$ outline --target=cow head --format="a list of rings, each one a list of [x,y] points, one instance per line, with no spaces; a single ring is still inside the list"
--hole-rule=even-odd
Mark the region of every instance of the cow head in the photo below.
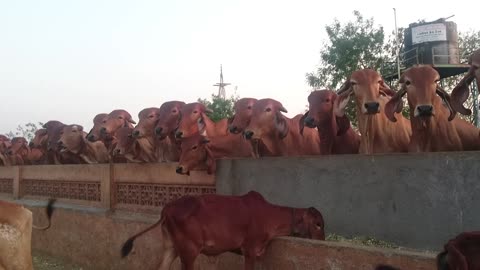
[[[396,93],[390,89],[384,82],[379,73],[371,69],[361,69],[353,72],[350,77],[337,92],[338,96],[335,101],[334,110],[335,115],[342,117],[344,114],[344,110],[348,103],[350,96],[354,94],[356,103],[357,109],[361,114],[371,115],[379,113],[381,110],[379,100],[381,96],[392,96]]]
[[[58,141],[61,137],[61,133],[65,124],[55,120],[51,120],[44,124],[43,126],[47,131],[47,150],[50,151],[57,151]]]
[[[132,124],[136,124],[136,123],[128,112],[124,110],[114,110],[110,113],[109,113],[105,120],[105,122],[101,125],[100,132],[101,136],[105,138],[106,140],[110,140],[113,139],[113,136],[118,129],[122,127],[130,127],[134,128]]]
[[[3,135],[0,135],[0,154],[5,153],[7,149],[11,146],[11,140],[7,137]]]
[[[58,148],[60,152],[70,152],[76,154],[80,153],[85,144],[84,140],[84,136],[83,127],[80,125],[67,125],[62,128],[60,139],[58,141]]]
[[[197,133],[193,135],[182,139],[181,144],[181,155],[179,160],[179,164],[176,169],[176,173],[189,175],[191,170],[197,168],[202,167],[202,165],[207,164],[207,173],[211,174],[215,172],[215,161],[212,153],[208,147],[209,140],[205,137]]]
[[[236,101],[233,107],[234,111],[234,116],[228,119],[229,125],[229,129],[230,133],[237,134],[243,132],[250,122],[252,116],[253,110],[253,106],[258,100],[254,98],[243,98]]]
[[[315,207],[311,207],[303,210],[301,214],[301,218],[296,217],[295,211],[293,211],[293,218],[294,222],[292,235],[304,238],[308,238],[321,240],[325,240],[324,220],[322,215]]]
[[[10,156],[20,156],[26,160],[28,155],[30,151],[27,140],[23,137],[15,137],[11,140],[11,144],[6,150],[6,154]]]
[[[132,134],[135,138],[148,137],[154,136],[154,131],[156,123],[157,124],[160,114],[160,110],[159,108],[155,108],[151,107],[153,108],[146,108],[139,112],[138,117],[139,117],[139,121],[137,125],[134,129],[132,133]]]
[[[337,95],[333,91],[329,90],[315,90],[317,91],[312,91],[308,97],[309,106],[309,110],[302,119],[305,126],[312,128],[316,127],[323,124],[330,124],[332,120],[333,115],[333,105]]]
[[[208,109],[204,104],[198,102],[186,104],[182,107],[181,112],[180,120],[178,125],[178,129],[176,130],[175,137],[178,139],[190,136],[197,132],[202,133],[205,129],[205,123],[204,119],[207,118],[206,113],[212,113],[212,110]]]
[[[100,140],[101,136],[100,130],[103,123],[104,124],[105,123],[108,116],[109,115],[105,113],[102,113],[98,114],[94,117],[93,122],[94,125],[87,135],[86,137],[89,141],[94,142]]]
[[[462,114],[467,115],[471,115],[471,110],[464,107],[463,103],[468,99],[470,90],[469,91],[469,86],[475,78],[477,83],[477,87],[480,87],[480,49],[473,53],[470,57],[468,62],[470,65],[468,72],[457,85],[453,90],[451,94],[451,105],[454,110]]]
[[[116,142],[113,151],[113,155],[116,156],[123,156],[128,153],[132,152],[132,150],[135,144],[135,139],[132,134],[134,129],[131,127],[122,127],[117,130],[115,135],[116,139]]]
[[[164,103],[160,106],[159,113],[159,118],[154,131],[157,138],[161,140],[165,139],[169,135],[174,133],[177,128],[179,123],[181,110],[185,103],[180,101],[169,101]]]
[[[246,139],[260,139],[265,136],[277,136],[282,139],[287,136],[289,129],[286,119],[281,112],[287,112],[287,111],[280,102],[273,99],[259,99],[254,105],[252,111],[252,115],[251,120],[244,133]]]
[[[456,113],[452,108],[450,104],[450,97],[438,84],[440,77],[437,71],[433,67],[426,65],[419,65],[407,69],[402,75],[399,81],[402,87],[386,105],[385,114],[393,122],[397,121],[394,115],[395,112],[401,112],[402,97],[407,93],[407,98],[410,109],[410,115],[415,118],[426,119],[435,115],[440,108],[436,108],[434,107],[436,95],[438,94],[446,105],[450,112],[448,119],[450,121],[454,118]]]
[[[48,138],[47,133],[47,129],[43,128],[36,131],[35,132],[34,137],[30,143],[29,144],[30,147],[33,148],[42,148],[46,149]]]

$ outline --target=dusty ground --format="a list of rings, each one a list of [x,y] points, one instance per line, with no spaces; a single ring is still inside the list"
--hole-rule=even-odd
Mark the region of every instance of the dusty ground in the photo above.
[[[34,270],[87,270],[87,269],[80,266],[74,264],[66,260],[47,255],[43,253],[35,252],[34,251],[32,255],[33,257],[33,262]]]

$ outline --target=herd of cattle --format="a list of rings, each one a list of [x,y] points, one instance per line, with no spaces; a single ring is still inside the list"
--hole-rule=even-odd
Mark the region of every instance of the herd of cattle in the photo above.
[[[101,163],[114,162],[179,162],[177,173],[188,174],[191,169],[206,169],[211,174],[215,169],[215,158],[230,157],[291,156],[308,155],[393,153],[401,152],[467,151],[480,150],[480,138],[479,129],[459,117],[455,117],[457,112],[467,115],[472,113],[463,106],[469,95],[469,86],[475,78],[480,84],[480,49],[470,56],[470,69],[450,95],[438,85],[440,75],[432,66],[422,65],[409,68],[402,75],[399,81],[402,89],[393,92],[384,82],[380,74],[370,68],[354,71],[338,91],[326,90],[313,91],[308,98],[309,110],[306,114],[288,118],[281,113],[287,111],[281,103],[273,99],[242,98],[234,104],[234,117],[214,122],[206,115],[211,111],[200,103],[186,103],[179,101],[164,102],[159,108],[147,108],[140,111],[138,124],[132,120],[132,116],[124,109],[96,115],[93,120],[94,126],[87,134],[80,125],[67,125],[57,121],[47,121],[29,144],[25,138],[19,137],[10,140],[4,136],[0,136],[0,163],[4,165],[41,164]],[[359,133],[351,128],[350,121],[345,114],[345,108],[351,96],[355,99]],[[402,115],[403,98],[406,94],[410,113],[409,119]]]

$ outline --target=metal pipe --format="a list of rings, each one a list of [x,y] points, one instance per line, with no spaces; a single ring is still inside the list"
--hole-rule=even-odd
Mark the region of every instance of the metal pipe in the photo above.
[[[394,12],[395,28],[395,33],[396,47],[397,65],[398,77],[400,80],[400,66],[399,51],[398,36],[398,32],[396,16],[396,10],[397,9],[393,8]]]

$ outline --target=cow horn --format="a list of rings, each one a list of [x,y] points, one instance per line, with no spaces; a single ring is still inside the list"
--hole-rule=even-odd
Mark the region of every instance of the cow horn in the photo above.
[[[129,118],[127,118],[127,121],[132,124],[136,124],[136,123],[133,119]]]
[[[347,91],[351,88],[350,78],[348,78],[341,87],[336,93],[338,95],[340,95]]]
[[[444,101],[450,112],[450,114],[448,118],[448,121],[450,121],[454,119],[456,114],[456,111],[452,108],[451,103],[451,99],[449,94],[443,89],[439,86],[437,86],[436,91],[436,92],[442,99]]]
[[[284,106],[280,104],[279,111],[281,112],[288,113],[288,111],[283,107]]]
[[[380,83],[380,89],[378,89],[386,95],[386,96],[390,96],[391,97],[395,96],[396,92],[391,89],[388,85],[387,86],[383,80]]]
[[[211,114],[212,112],[213,114],[213,110],[209,109],[210,108],[205,108],[205,113]]]

